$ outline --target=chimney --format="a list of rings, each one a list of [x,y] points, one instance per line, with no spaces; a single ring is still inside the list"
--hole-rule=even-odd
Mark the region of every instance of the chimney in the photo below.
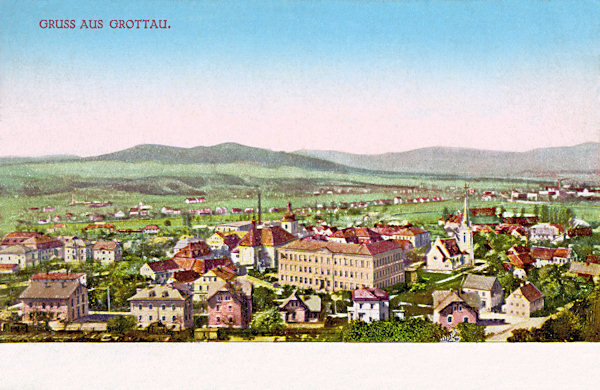
[[[259,190],[258,195],[258,223],[261,224],[262,220],[261,203],[261,193]]]

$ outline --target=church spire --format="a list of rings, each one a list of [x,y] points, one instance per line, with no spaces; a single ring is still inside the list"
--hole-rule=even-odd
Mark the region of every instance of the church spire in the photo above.
[[[464,207],[462,220],[461,222],[467,226],[471,225],[470,224],[469,217],[469,211],[467,201],[467,194],[468,186],[466,182],[464,186],[465,191],[464,196]]]

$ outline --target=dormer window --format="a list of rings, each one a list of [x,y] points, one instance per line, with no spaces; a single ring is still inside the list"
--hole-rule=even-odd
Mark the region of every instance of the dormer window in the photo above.
[[[163,297],[168,297],[169,295],[168,291],[163,291],[162,296]]]

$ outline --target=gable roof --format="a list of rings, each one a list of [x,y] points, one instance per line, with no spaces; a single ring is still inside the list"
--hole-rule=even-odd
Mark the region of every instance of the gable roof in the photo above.
[[[192,270],[184,270],[182,271],[178,271],[174,273],[173,278],[179,283],[189,283],[193,282],[198,279],[201,275],[196,272]]]
[[[162,260],[145,263],[149,266],[152,271],[157,272],[165,271],[174,270],[180,269],[180,267],[174,260],[170,259],[166,259]]]
[[[235,271],[225,266],[220,265],[213,268],[205,273],[204,276],[211,274],[218,278],[219,278],[226,281],[235,278],[237,275]]]
[[[385,291],[379,288],[373,288],[366,287],[358,289],[352,291],[352,297],[353,301],[389,301],[389,294]]]
[[[298,300],[302,302],[306,306],[309,311],[314,312],[321,312],[321,298],[317,295],[298,295],[296,290],[278,307],[283,310],[288,303],[293,300]]]
[[[181,285],[175,285],[171,286],[165,285],[156,285],[158,286],[153,286],[142,289],[136,292],[136,294],[129,298],[128,297],[128,301],[139,300],[149,300],[153,301],[158,300],[185,300],[192,293]]]
[[[86,275],[85,273],[73,273],[51,272],[46,273],[38,273],[32,276],[29,280],[77,280]]]
[[[186,258],[190,259],[199,258],[211,255],[212,251],[205,241],[199,240],[200,241],[191,242],[179,250],[174,256],[174,258]]]
[[[480,301],[478,295],[475,293],[458,293],[454,291],[448,290],[441,290],[435,291],[432,294],[434,301],[434,306],[433,304],[434,311],[440,311],[448,306],[453,303],[463,303],[472,308],[478,311],[480,307]]]
[[[520,290],[521,294],[530,302],[533,302],[539,299],[544,297],[543,293],[532,284],[528,281],[526,284],[520,287],[515,291]]]
[[[473,289],[487,291],[491,291],[494,285],[497,281],[496,277],[471,274],[467,274],[467,276],[462,286],[463,290],[464,288]]]
[[[118,243],[114,241],[98,241],[93,245],[93,249],[94,251],[103,250],[113,251],[117,248]]]
[[[575,262],[571,262],[569,272],[574,273],[580,275],[587,275],[591,276],[596,277],[600,276],[600,264],[596,263]]]
[[[207,300],[211,298],[216,294],[221,291],[226,291],[230,292],[232,296],[239,300],[242,298],[242,295],[246,297],[251,297],[253,287],[251,283],[243,279],[236,278],[226,281],[222,280],[218,281],[209,285],[209,290],[207,296]]]

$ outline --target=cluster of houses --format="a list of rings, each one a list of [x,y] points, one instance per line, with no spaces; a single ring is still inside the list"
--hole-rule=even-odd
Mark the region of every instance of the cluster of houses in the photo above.
[[[453,328],[461,323],[481,324],[481,314],[486,312],[501,311],[512,317],[529,318],[532,314],[544,308],[544,295],[532,283],[526,282],[511,293],[503,304],[504,291],[496,277],[468,274],[461,287],[458,291],[446,290],[437,290],[432,293],[433,303],[433,311],[432,320],[448,329]]]
[[[81,262],[92,260],[106,264],[121,260],[122,254],[122,247],[118,241],[97,241],[93,242],[73,236],[63,236],[53,237],[35,232],[10,232],[4,236],[0,244],[0,263],[3,267],[2,272],[16,272],[21,269],[34,266],[46,261],[59,257],[67,262]]]

